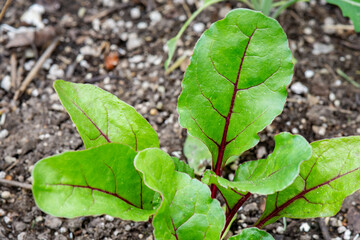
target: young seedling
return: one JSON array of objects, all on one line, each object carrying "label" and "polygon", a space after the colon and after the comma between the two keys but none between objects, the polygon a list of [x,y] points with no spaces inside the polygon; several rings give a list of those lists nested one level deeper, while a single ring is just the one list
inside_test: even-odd
[{"label": "young seedling", "polygon": [[[273,239],[271,235],[260,229],[266,225],[270,224],[282,217],[297,218],[307,218],[331,216],[338,212],[344,198],[360,188],[360,137],[356,136],[323,140],[309,144],[303,137],[284,132],[275,136],[275,149],[267,158],[243,163],[237,169],[234,180],[230,181],[222,177],[224,166],[259,142],[258,133],[271,123],[276,116],[281,113],[286,99],[286,87],[290,83],[293,72],[292,57],[286,36],[279,24],[261,13],[243,9],[230,11],[224,19],[213,24],[198,41],[184,79],[178,105],[181,125],[187,129],[189,134],[203,142],[211,153],[211,170],[206,171],[201,181],[197,180],[192,169],[182,161],[171,157],[160,149],[157,135],[148,123],[131,107],[110,94],[94,86],[57,81],[54,85],[62,103],[69,113],[83,140],[86,150],[69,152],[43,159],[36,164],[33,171],[33,192],[35,200],[40,209],[52,215],[71,218],[81,216],[106,214],[128,220],[146,221],[152,217],[155,239],[174,240],[223,239],[241,207],[252,194],[268,195],[264,213],[253,227],[242,230],[240,234],[229,239]],[[218,199],[223,198],[225,203],[222,207]]]}]

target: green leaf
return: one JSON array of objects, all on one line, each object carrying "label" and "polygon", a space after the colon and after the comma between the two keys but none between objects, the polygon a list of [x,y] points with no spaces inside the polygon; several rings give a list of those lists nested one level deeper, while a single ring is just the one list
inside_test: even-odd
[{"label": "green leaf", "polygon": [[191,167],[192,167],[197,175],[202,175],[206,167],[206,162],[211,163],[211,154],[210,152],[204,143],[198,139],[188,134],[184,144],[184,148],[183,150],[186,157],[190,166]]},{"label": "green leaf", "polygon": [[343,15],[350,18],[352,21],[357,32],[360,32],[360,0],[326,0],[328,3],[336,5],[341,8]]},{"label": "green leaf", "polygon": [[68,152],[58,155],[46,158],[36,163],[33,172],[33,193],[37,206],[43,211],[54,216],[71,218],[81,216],[106,214],[127,220],[142,221],[146,221],[155,211],[152,203],[155,196],[155,192],[149,189],[143,182],[141,173],[134,168],[134,160],[136,153],[133,149],[128,146],[115,143],[111,143],[86,150],[75,152]]},{"label": "green leaf", "polygon": [[130,146],[137,151],[147,148],[154,147],[159,147],[158,136],[147,121],[132,107],[120,100],[115,96],[95,86],[86,84],[77,84],[59,80],[54,83],[55,90],[56,90],[62,103],[68,112],[76,126],[84,143],[86,148],[98,146],[107,143],[113,142],[125,144]]},{"label": "green leaf", "polygon": [[190,240],[207,239],[211,240],[220,238],[220,234],[224,226],[225,218],[223,210],[218,201],[210,198],[210,191],[208,187],[196,179],[192,179],[186,174],[175,171],[175,167],[171,157],[159,149],[147,149],[138,153],[135,159],[135,166],[139,171],[143,173],[145,184],[152,189],[160,193],[163,200],[161,205],[154,217],[153,222],[155,239],[160,240]]},{"label": "green leaf", "polygon": [[179,98],[178,109],[181,126],[188,129],[189,134],[203,141],[212,154],[213,162],[217,174],[231,156],[238,156],[259,142],[258,132],[264,129],[277,115],[281,113],[286,99],[286,86],[290,83],[293,72],[292,56],[288,46],[288,42],[285,34],[278,22],[265,16],[261,13],[243,9],[232,10],[223,20],[215,23],[205,32],[197,43],[183,82],[183,90]]},{"label": "green leaf", "polygon": [[282,190],[291,185],[299,173],[301,162],[309,159],[311,155],[311,148],[307,141],[301,136],[284,132],[275,136],[275,148],[273,153],[269,155],[267,159],[246,162],[240,165],[235,175],[233,183],[214,174],[206,173],[206,183],[215,185],[234,190],[237,192],[248,192],[266,195],[275,193]]},{"label": "green leaf", "polygon": [[306,218],[325,217],[334,215],[338,212],[345,197],[360,189],[360,136],[337,138],[314,142],[311,144],[313,153],[311,158],[301,165],[300,172],[294,183],[284,190],[268,196],[267,198],[265,211],[256,226],[260,228],[266,225],[274,222],[281,217],[296,218]]},{"label": "green leaf", "polygon": [[180,38],[192,21],[206,8],[211,5],[226,0],[206,0],[203,6],[196,10],[184,24],[181,28],[177,35],[171,39],[167,42],[168,52],[168,57],[164,64],[165,70],[167,70],[175,52],[177,43]]},{"label": "green leaf", "polygon": [[257,228],[247,228],[243,230],[242,230],[240,234],[235,236],[230,237],[229,240],[260,240],[258,239],[265,240],[274,240],[274,238],[268,233]]},{"label": "green leaf", "polygon": [[172,157],[175,166],[175,170],[179,172],[182,172],[187,174],[192,178],[194,178],[195,177],[194,170],[187,164],[183,161],[175,157]]}]

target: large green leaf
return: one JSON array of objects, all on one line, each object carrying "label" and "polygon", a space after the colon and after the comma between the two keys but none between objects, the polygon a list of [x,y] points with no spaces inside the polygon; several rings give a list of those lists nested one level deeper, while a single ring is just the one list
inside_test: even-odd
[{"label": "large green leaf", "polygon": [[265,211],[256,226],[261,227],[274,222],[281,217],[296,218],[306,218],[323,217],[335,215],[340,209],[343,199],[360,188],[360,137],[356,136],[352,137],[336,138],[314,142],[311,144],[313,153],[311,158],[301,165],[300,172],[294,183],[284,190],[268,196],[267,198]]},{"label": "large green leaf", "polygon": [[192,167],[197,175],[202,175],[205,170],[206,166],[206,162],[211,162],[211,154],[206,146],[203,142],[196,138],[190,135],[187,135],[187,137],[185,141],[184,146],[183,152],[186,157],[190,167]]},{"label": "large green leaf", "polygon": [[243,230],[242,230],[240,234],[235,236],[230,237],[229,240],[274,240],[274,238],[268,233],[257,228],[247,228]]},{"label": "large green leaf", "polygon": [[291,184],[299,174],[300,164],[304,161],[309,159],[311,155],[311,148],[307,141],[301,136],[283,132],[275,137],[275,148],[273,153],[269,155],[267,159],[263,159],[255,161],[250,161],[240,165],[235,175],[234,181],[231,182],[208,171],[204,177],[203,182],[234,190],[237,192],[248,192],[266,195],[271,194],[284,189]]},{"label": "large green leaf", "polygon": [[288,42],[285,34],[278,22],[265,16],[261,13],[243,9],[232,10],[223,20],[214,23],[202,36],[196,45],[193,55],[182,85],[183,89],[179,99],[178,110],[180,117],[180,124],[187,129],[190,134],[202,140],[207,146],[212,154],[214,166],[217,174],[220,175],[221,169],[231,156],[238,156],[258,143],[259,139],[257,133],[270,123],[277,115],[281,113],[286,99],[286,86],[290,83],[293,72],[292,56],[288,46]]},{"label": "large green leaf", "polygon": [[145,184],[152,189],[160,193],[163,201],[160,207],[154,217],[153,222],[155,238],[158,240],[194,240],[207,239],[211,240],[220,238],[220,234],[224,226],[225,220],[224,212],[217,200],[211,199],[209,187],[195,179],[192,179],[186,174],[175,171],[175,167],[171,157],[159,149],[147,149],[138,153],[135,159],[135,166],[139,171],[143,173]]},{"label": "large green leaf", "polygon": [[355,29],[358,32],[360,32],[360,0],[325,0],[329,3],[336,5],[341,8],[343,15],[348,17],[353,21]]},{"label": "large green leaf", "polygon": [[137,151],[151,147],[159,147],[158,136],[147,121],[132,107],[118,99],[117,97],[95,86],[86,84],[77,84],[59,80],[53,84],[56,90],[62,103],[70,115],[72,120],[75,124],[84,142],[86,148],[97,146],[106,143],[114,142],[128,145]]},{"label": "large green leaf", "polygon": [[81,216],[106,214],[128,220],[141,221],[146,221],[150,215],[154,214],[153,203],[155,192],[149,189],[143,182],[141,173],[136,170],[133,164],[136,153],[133,149],[128,146],[115,143],[111,143],[86,150],[75,152],[69,152],[43,159],[36,164],[33,171],[33,193],[36,203],[41,210],[54,216],[71,218]]}]

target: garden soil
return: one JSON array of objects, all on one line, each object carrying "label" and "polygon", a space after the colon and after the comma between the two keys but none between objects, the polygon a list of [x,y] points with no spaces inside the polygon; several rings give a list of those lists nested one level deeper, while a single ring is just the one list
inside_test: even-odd
[{"label": "garden soil", "polygon": [[[31,172],[35,163],[43,158],[66,151],[84,149],[81,139],[69,117],[62,107],[52,86],[55,79],[63,79],[77,83],[91,83],[112,93],[132,106],[147,119],[158,133],[161,147],[170,154],[186,160],[182,152],[186,131],[179,126],[176,107],[181,88],[181,82],[193,48],[202,31],[215,21],[224,17],[230,9],[245,6],[235,1],[231,1],[214,5],[202,13],[185,32],[179,43],[174,59],[185,59],[178,68],[165,75],[163,64],[167,56],[165,42],[176,34],[190,13],[195,10],[199,1],[141,0],[126,1],[98,0],[94,1],[78,0],[51,1],[47,0],[31,1],[19,0],[12,3],[0,26],[0,139],[0,178],[31,184]],[[271,125],[259,134],[261,140],[259,145],[243,154],[240,159],[226,169],[226,176],[243,161],[261,158],[272,152],[274,145],[273,136],[283,131],[301,134],[310,142],[326,138],[360,134],[360,88],[338,74],[338,68],[351,78],[360,83],[360,34],[355,33],[349,20],[343,17],[339,9],[322,1],[310,1],[310,3],[299,3],[286,10],[278,19],[289,38],[289,44],[296,62],[294,77],[288,91],[288,99],[283,113],[276,118]],[[84,217],[74,219],[54,218],[40,211],[35,205],[31,191],[25,188],[0,184],[0,239],[153,239],[151,223],[124,221],[107,216]],[[285,219],[286,225],[281,220],[265,228],[277,239],[326,239],[327,230],[333,239],[357,239],[360,229],[360,194],[356,193],[346,199],[341,210],[336,216],[323,219]],[[47,47],[52,38],[39,32],[43,44],[30,39],[28,46],[7,48],[6,45],[15,40],[10,38],[11,27],[30,27],[21,18],[33,3],[39,3],[46,11],[40,16],[44,25],[56,28],[56,36],[61,37],[58,46],[17,101],[13,101],[14,93]],[[260,196],[249,200],[240,211],[228,235],[235,234],[244,228],[253,225],[264,209],[265,199]],[[106,57],[110,53],[117,55],[111,58]]]}]

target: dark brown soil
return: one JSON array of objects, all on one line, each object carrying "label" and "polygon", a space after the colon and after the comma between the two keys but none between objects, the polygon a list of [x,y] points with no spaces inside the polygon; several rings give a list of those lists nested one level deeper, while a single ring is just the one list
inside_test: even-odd
[{"label": "dark brown soil", "polygon": [[[177,122],[178,116],[176,111],[177,99],[180,94],[184,65],[165,76],[163,65],[167,55],[164,49],[165,42],[175,35],[186,18],[186,11],[182,4],[163,0],[133,0],[124,5],[122,9],[109,13],[100,19],[98,30],[95,22],[87,22],[79,16],[79,9],[86,10],[85,17],[94,15],[112,8],[102,3],[111,1],[62,0],[58,1],[41,0],[48,5],[59,3],[61,8],[46,13],[42,16],[48,26],[61,26],[63,33],[58,47],[51,56],[52,62],[50,66],[56,65],[63,70],[63,79],[80,83],[92,83],[109,91],[136,108],[150,123],[158,133],[162,148],[171,154],[182,153],[183,144],[186,133]],[[244,154],[241,159],[255,159],[260,147],[265,147],[267,154],[273,150],[273,136],[283,130],[303,135],[309,142],[325,138],[354,135],[360,134],[360,90],[338,75],[335,69],[340,69],[355,80],[360,78],[360,35],[342,26],[350,24],[337,7],[312,1],[311,4],[298,4],[288,9],[278,19],[288,36],[291,49],[297,61],[293,83],[299,82],[308,88],[307,92],[297,94],[289,88],[288,100],[282,114],[260,134],[262,140],[258,146]],[[0,87],[0,131],[7,130],[9,135],[0,139],[0,170],[5,178],[31,184],[31,171],[34,164],[42,158],[69,150],[84,149],[80,137],[66,112],[60,107],[60,103],[52,87],[53,81],[49,69],[42,69],[17,102],[12,102],[16,86],[7,91]],[[123,221],[106,216],[80,218],[71,220],[54,218],[46,215],[36,207],[30,191],[20,188],[0,185],[0,229],[0,239],[153,239],[151,224]],[[360,193],[347,198],[340,212],[334,217],[325,219],[327,228],[333,238],[346,239],[346,230],[351,232],[351,240],[360,234]],[[318,219],[287,220],[287,229],[282,231],[283,221],[265,227],[277,239],[323,239]],[[36,61],[36,57],[25,57],[33,48],[18,48],[10,50],[5,47],[9,40],[5,30],[0,30],[0,81],[11,72],[10,56],[14,52],[20,69],[22,60],[26,64]],[[236,233],[243,228],[252,225],[260,215],[265,203],[262,197],[250,199],[231,228],[231,233]],[[227,8],[245,7],[240,3],[232,1],[214,5],[201,14],[195,21],[209,27],[211,23],[221,18]],[[16,28],[24,25],[19,19],[34,1],[19,0],[13,2],[2,22]],[[112,71],[104,70],[104,52],[89,55],[84,54],[84,46],[96,49],[108,45],[120,54],[120,62]],[[175,59],[192,49],[201,34],[193,31],[194,22],[185,33],[176,54]],[[314,54],[318,42],[333,47],[328,53]],[[142,42],[139,47],[131,49],[129,43],[134,32]],[[331,18],[338,28],[332,32],[324,31],[324,25]],[[139,8],[141,15],[134,19],[130,13],[133,8]],[[161,14],[161,21],[155,22],[153,14],[154,10]],[[191,12],[197,8],[194,4],[187,4]],[[83,55],[83,61],[75,62],[79,55]],[[304,231],[304,224],[309,224],[310,230]],[[23,80],[28,73],[25,69],[21,76]],[[37,49],[40,56],[45,46]]]}]

